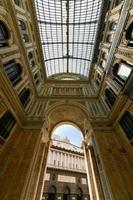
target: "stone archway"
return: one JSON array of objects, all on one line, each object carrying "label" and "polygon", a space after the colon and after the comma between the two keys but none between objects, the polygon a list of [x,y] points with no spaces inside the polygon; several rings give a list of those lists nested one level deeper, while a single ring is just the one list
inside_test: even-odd
[{"label": "stone archway", "polygon": [[50,133],[56,125],[62,122],[69,122],[76,125],[78,127],[79,127],[83,134],[83,137],[85,137],[85,132],[86,129],[90,129],[92,130],[91,126],[89,122],[87,113],[84,110],[77,106],[73,105],[70,105],[62,104],[48,110],[47,113],[47,118],[49,130]]},{"label": "stone archway", "polygon": [[[80,129],[83,134],[84,147],[87,167],[87,171],[89,188],[91,194],[91,200],[99,200],[98,196],[101,196],[101,190],[102,192],[101,186],[99,182],[100,180],[96,178],[94,181],[94,174],[92,174],[93,170],[96,170],[95,174],[99,175],[98,174],[98,169],[94,166],[87,166],[90,165],[90,160],[89,156],[93,156],[89,151],[88,147],[89,145],[89,139],[93,133],[93,130],[89,121],[89,117],[86,111],[82,108],[76,105],[68,104],[58,104],[60,105],[53,106],[47,110],[44,124],[42,128],[42,143],[45,143],[44,158],[42,169],[40,173],[40,177],[38,182],[38,186],[37,193],[35,200],[41,200],[44,184],[43,180],[45,175],[47,164],[48,151],[50,146],[51,134],[54,128],[59,124],[63,122],[68,122],[76,125]],[[95,165],[95,162],[91,165]]]}]

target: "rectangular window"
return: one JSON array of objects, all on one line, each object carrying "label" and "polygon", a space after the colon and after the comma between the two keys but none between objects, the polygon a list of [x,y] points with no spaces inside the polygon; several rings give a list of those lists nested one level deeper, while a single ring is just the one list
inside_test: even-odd
[{"label": "rectangular window", "polygon": [[9,111],[6,111],[2,117],[0,119],[0,138],[1,136],[4,140],[5,139],[9,136],[10,132],[15,124],[16,121],[13,116]]}]

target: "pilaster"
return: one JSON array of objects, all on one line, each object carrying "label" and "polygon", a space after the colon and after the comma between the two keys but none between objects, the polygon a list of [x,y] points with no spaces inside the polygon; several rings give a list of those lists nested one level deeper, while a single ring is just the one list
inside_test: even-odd
[{"label": "pilaster", "polygon": [[14,131],[7,142],[4,145],[1,150],[0,155],[0,199],[8,199],[13,200],[24,199],[24,195],[27,189],[28,184],[31,176],[31,173],[33,165],[33,161],[35,153],[36,147],[40,133],[36,130],[25,130],[17,126],[16,127]]},{"label": "pilaster", "polygon": [[99,156],[101,160],[101,162],[106,179],[106,180],[108,184],[111,196],[111,200],[129,200],[133,199],[133,192],[132,188],[133,182],[133,177],[132,166],[128,156],[128,152],[125,151],[122,144],[121,143],[117,134],[118,133],[113,130],[96,130],[94,134],[94,139],[97,145],[98,151]]},{"label": "pilaster", "polygon": [[91,200],[105,200],[103,192],[101,183],[98,169],[95,156],[93,148],[94,147],[90,145],[86,145],[85,148],[86,158],[87,162],[88,174],[89,184],[90,194]]}]

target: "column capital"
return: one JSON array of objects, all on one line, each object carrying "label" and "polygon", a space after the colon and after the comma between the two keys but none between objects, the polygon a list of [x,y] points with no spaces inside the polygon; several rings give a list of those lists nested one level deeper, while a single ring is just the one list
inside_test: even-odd
[{"label": "column capital", "polygon": [[41,131],[42,133],[42,142],[45,143],[49,143],[51,141],[50,136],[49,130],[47,125],[45,122],[44,124]]},{"label": "column capital", "polygon": [[87,143],[85,142],[84,141],[85,150],[90,150],[94,147],[92,145],[88,144],[88,141]]}]

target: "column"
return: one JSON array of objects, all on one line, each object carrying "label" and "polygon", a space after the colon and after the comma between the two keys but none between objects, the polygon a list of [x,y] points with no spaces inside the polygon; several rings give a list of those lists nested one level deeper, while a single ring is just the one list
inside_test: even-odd
[{"label": "column", "polygon": [[[61,165],[60,163],[61,168],[62,168],[64,164],[63,159],[63,154],[64,153],[60,152],[60,159]],[[62,162],[63,162],[63,163],[62,164]]]},{"label": "column", "polygon": [[89,145],[90,146],[86,146],[85,149],[87,165],[87,169],[89,185],[90,194],[91,200],[105,200],[102,188],[99,174],[97,166],[95,157],[93,149],[93,147]]},{"label": "column", "polygon": [[54,164],[53,163],[54,151],[52,149],[51,154],[52,154],[51,159],[50,165]]},{"label": "column", "polygon": [[50,163],[54,166],[55,154],[55,150],[53,150],[53,156],[52,163]]},{"label": "column", "polygon": [[31,181],[30,190],[29,190],[27,199],[34,200],[36,198],[36,194],[39,182],[40,172],[41,174],[41,169],[43,161],[43,159],[45,151],[45,143],[41,143],[39,148],[39,152],[38,153],[35,167],[33,177]]},{"label": "column", "polygon": [[74,157],[74,169],[75,167],[75,160],[76,162],[75,158],[75,154]]},{"label": "column", "polygon": [[64,166],[66,169],[66,162],[67,164],[66,157],[66,153],[64,153]]},{"label": "column", "polygon": [[71,167],[73,170],[73,155],[71,155]]},{"label": "column", "polygon": [[66,154],[66,168],[68,168],[68,154]]},{"label": "column", "polygon": [[107,130],[104,128],[105,129],[95,131],[94,139],[96,143],[101,161],[102,168],[104,173],[111,199],[116,200],[120,199],[123,200],[128,199],[126,200],[133,199],[133,188],[132,190],[133,182],[133,172],[132,168],[133,164],[132,162],[133,158],[133,154],[130,154],[130,150],[129,147],[132,148],[127,142],[126,138],[122,138],[123,134],[120,130],[118,126],[116,124],[116,128],[111,130]]},{"label": "column", "polygon": [[46,167],[48,155],[50,144],[50,142],[48,142],[44,144],[44,149],[45,147],[44,152],[43,159],[41,167],[40,175],[39,178],[37,191],[35,200],[41,200],[44,186],[44,178],[46,173],[46,169],[47,165]]}]

